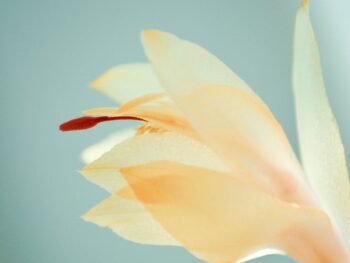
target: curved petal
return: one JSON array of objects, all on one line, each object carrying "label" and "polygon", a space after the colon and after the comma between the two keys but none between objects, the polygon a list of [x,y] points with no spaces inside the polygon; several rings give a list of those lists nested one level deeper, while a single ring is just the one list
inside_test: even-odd
[{"label": "curved petal", "polygon": [[111,69],[106,72],[101,76],[91,83],[92,87],[110,97],[117,102],[123,103],[137,97],[150,93],[162,91],[160,85],[150,65],[146,63],[133,63],[118,66]]},{"label": "curved petal", "polygon": [[151,103],[158,103],[164,99],[165,95],[164,91],[159,93],[151,93],[141,96],[140,96],[128,101],[121,105],[122,106],[118,108],[118,111],[122,112],[125,111],[138,107],[145,105],[149,105]]},{"label": "curved petal", "polygon": [[83,219],[96,224],[102,227],[108,227],[114,231],[118,235],[128,240],[145,244],[168,245],[179,245],[163,228],[163,227],[156,222],[142,204],[137,201],[131,200],[126,200],[120,197],[113,195],[102,202],[83,215]]},{"label": "curved petal", "polygon": [[318,47],[313,31],[308,12],[308,1],[304,1],[304,5],[300,9],[297,16],[296,23],[293,76],[293,82],[295,97],[298,131],[302,158],[307,177],[313,189],[317,194],[328,210],[334,217],[339,226],[344,238],[347,240],[348,246],[350,249],[350,186],[344,150],[339,131],[336,121],[329,104],[324,85]]},{"label": "curved petal", "polygon": [[[122,188],[127,186],[127,184],[119,172],[120,168],[126,166],[143,164],[148,162],[162,160],[170,160],[190,164],[199,165],[218,170],[225,171],[225,167],[215,155],[205,146],[197,141],[180,134],[170,133],[152,134],[154,133],[136,136],[115,146],[112,150],[103,155],[102,157],[83,168],[82,173],[87,179],[97,184],[112,193]],[[175,245],[177,244],[161,226],[157,222],[152,219],[150,215],[138,201],[121,199],[116,196],[112,196],[98,205],[86,214],[83,218],[100,226],[109,227],[119,235],[129,240],[141,243],[169,245]]]},{"label": "curved petal", "polygon": [[290,255],[301,262],[347,262],[349,258],[340,246],[336,236],[326,216],[318,210],[290,204],[279,200],[268,195],[254,187],[235,178],[229,174],[178,163],[163,161],[134,167],[124,167],[121,171],[135,195],[125,190],[120,191],[119,195],[131,199],[135,197],[144,204],[147,209],[153,216],[174,238],[195,255],[204,260],[211,263],[221,263],[234,262],[259,249],[266,247],[275,247],[283,249]]},{"label": "curved petal", "polygon": [[226,167],[210,149],[198,141],[183,135],[170,132],[163,133],[152,133],[139,135],[131,138],[117,145],[97,160],[85,166],[81,172],[86,178],[112,193],[121,188],[126,186],[124,179],[120,176],[119,171],[121,167],[137,165],[160,160],[165,160],[174,161],[201,166],[221,171],[227,170]]},{"label": "curved petal", "polygon": [[256,259],[264,256],[273,255],[284,255],[286,254],[277,249],[271,248],[265,248],[267,249],[258,250],[258,251],[251,254],[246,257],[243,258],[236,262],[238,263],[242,263]]},{"label": "curved petal", "polygon": [[302,181],[300,168],[283,130],[266,105],[252,92],[250,88],[216,58],[203,49],[194,44],[163,32],[152,30],[143,33],[142,38],[146,53],[154,68],[159,80],[191,124],[195,131],[200,136],[213,148],[233,171],[237,175],[253,183],[257,183],[265,190],[272,194],[290,201],[301,203],[313,203]]},{"label": "curved petal", "polygon": [[141,35],[142,41],[146,54],[149,59],[162,86],[165,89],[174,95],[173,89],[185,91],[205,85],[212,84],[219,84],[231,86],[250,92],[249,86],[234,73],[221,61],[216,57],[201,47],[188,41],[182,40],[169,33],[163,32],[156,30],[146,30]]},{"label": "curved petal", "polygon": [[96,160],[102,156],[102,155],[110,150],[116,145],[129,138],[130,138],[135,135],[135,128],[127,128],[119,130],[118,131],[99,142],[83,150],[81,157],[85,164],[90,163]]},{"label": "curved petal", "polygon": [[236,174],[251,182],[256,183],[269,193],[282,198],[288,201],[302,203],[309,202],[308,192],[303,183],[299,166],[283,130],[269,109],[256,97],[242,90],[216,85],[199,88],[183,96],[181,102],[194,128],[231,168]]},{"label": "curved petal", "polygon": [[191,126],[186,119],[182,113],[178,109],[174,107],[173,103],[168,103],[164,102],[164,103],[150,107],[134,107],[127,109],[122,108],[122,112],[119,108],[97,108],[91,109],[84,111],[84,114],[91,116],[123,117],[122,116],[134,117],[142,119],[150,123],[154,126],[162,129],[168,131],[172,131],[182,133],[189,135],[193,137],[197,137]]}]

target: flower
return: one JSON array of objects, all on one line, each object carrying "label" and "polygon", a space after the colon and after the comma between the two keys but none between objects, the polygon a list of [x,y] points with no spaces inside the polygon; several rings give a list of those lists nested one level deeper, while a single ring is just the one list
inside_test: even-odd
[{"label": "flower", "polygon": [[147,56],[151,64],[128,64],[111,69],[91,85],[121,103],[119,108],[98,108],[85,111],[86,116],[61,124],[61,131],[91,128],[100,122],[127,119],[141,122],[134,135],[127,131],[123,131],[122,142],[118,134],[84,152],[84,157],[90,161],[81,171],[85,177],[110,192],[111,196],[85,214],[83,218],[104,227],[108,227],[126,239],[147,244],[183,246],[196,256],[210,263],[236,262],[260,251],[282,251],[301,262],[350,262],[349,248],[350,220],[350,187],[343,148],[338,129],[327,99],[323,83],[318,51],[308,13],[308,1],[303,1],[296,18],[293,79],[302,162],[301,167],[282,128],[269,109],[247,84],[231,71],[216,57],[197,45],[156,29],[142,32],[142,41]]}]

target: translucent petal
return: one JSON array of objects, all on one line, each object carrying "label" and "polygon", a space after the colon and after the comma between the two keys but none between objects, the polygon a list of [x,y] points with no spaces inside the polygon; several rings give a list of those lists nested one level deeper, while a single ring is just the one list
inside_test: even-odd
[{"label": "translucent petal", "polygon": [[114,146],[131,137],[135,135],[135,128],[127,128],[119,130],[118,131],[99,142],[91,146],[90,146],[83,151],[81,156],[83,161],[87,164],[92,162],[96,160],[100,157],[105,153],[112,149],[113,147]]},{"label": "translucent petal", "polygon": [[195,137],[197,137],[191,126],[186,119],[182,113],[176,108],[175,108],[173,103],[164,102],[164,103],[150,107],[135,107],[127,109],[121,108],[122,110],[118,108],[97,108],[91,109],[84,111],[84,114],[92,116],[104,116],[113,117],[128,116],[140,118],[148,122],[154,126],[168,131],[173,131],[186,134]]},{"label": "translucent petal", "polygon": [[192,88],[196,88],[204,85],[213,84],[220,84],[235,87],[243,90],[250,91],[249,86],[235,74],[222,62],[216,57],[201,47],[188,41],[182,40],[169,33],[163,32],[156,30],[147,30],[142,33],[142,41],[146,54],[153,66],[160,82],[171,94],[176,85],[176,89],[183,91],[187,91]]},{"label": "translucent petal", "polygon": [[[112,193],[128,185],[118,171],[124,166],[137,165],[152,161],[165,160],[171,160],[191,164],[200,165],[213,169],[225,171],[225,167],[215,155],[205,146],[197,141],[183,135],[171,133],[154,133],[150,134],[139,135],[117,145],[110,151],[97,160],[86,166],[81,172],[91,181],[99,185]],[[126,239],[141,243],[174,245],[177,244],[157,222],[153,220],[149,214],[139,202],[134,200],[126,200],[113,196],[103,202],[84,215],[84,219],[104,227],[109,227]]]},{"label": "translucent petal", "polygon": [[138,107],[145,105],[147,105],[150,103],[156,103],[160,101],[165,97],[165,93],[163,92],[159,93],[151,93],[138,97],[135,98],[126,102],[120,107],[119,106],[118,111],[122,112],[125,111]]},{"label": "translucent petal", "polygon": [[142,38],[146,53],[154,68],[159,80],[191,124],[194,129],[220,156],[233,171],[237,175],[259,185],[265,190],[286,200],[301,203],[307,203],[312,202],[302,181],[300,168],[283,130],[266,105],[251,91],[249,87],[232,72],[218,59],[197,45],[163,32],[152,30],[143,33]]},{"label": "translucent petal", "polygon": [[297,16],[294,49],[293,86],[294,86],[297,120],[301,154],[304,168],[308,179],[313,189],[317,194],[327,209],[334,217],[339,226],[344,237],[347,241],[350,249],[350,186],[344,150],[336,121],[329,104],[324,85],[318,47],[313,31],[308,12],[308,4],[305,0],[303,5],[300,9]]},{"label": "translucent petal", "polygon": [[124,180],[120,175],[118,170],[122,167],[143,164],[149,162],[161,160],[168,160],[200,166],[222,171],[227,170],[226,166],[220,160],[210,149],[198,141],[183,135],[169,132],[155,133],[145,134],[133,137],[117,145],[98,159],[84,167],[81,172],[87,179],[97,184],[108,191],[112,193],[127,185]]},{"label": "translucent petal", "polygon": [[196,130],[220,155],[232,168],[232,170],[248,173],[246,176],[253,176],[262,181],[271,181],[270,183],[276,182],[275,187],[280,188],[279,190],[289,192],[288,186],[293,188],[295,183],[293,180],[299,175],[299,168],[287,139],[281,127],[270,111],[258,98],[253,96],[249,93],[236,89],[217,85],[213,85],[195,89],[181,100],[184,109],[188,112],[188,116]]},{"label": "translucent petal", "polygon": [[163,228],[163,227],[156,222],[142,204],[137,201],[131,200],[126,200],[115,195],[113,195],[102,202],[88,212],[83,217],[84,220],[94,223],[102,227],[108,227],[120,236],[128,240],[140,243],[146,244],[169,245],[179,245]]},{"label": "translucent petal", "polygon": [[149,64],[145,63],[134,63],[132,64],[127,64],[118,66],[111,69],[106,72],[101,76],[91,83],[91,86],[101,92],[110,97],[117,102],[122,103],[126,102],[134,98],[150,93],[162,91],[158,81],[153,72],[153,70]]},{"label": "translucent petal", "polygon": [[143,203],[153,216],[174,238],[195,255],[204,260],[211,263],[221,263],[234,262],[261,248],[274,247],[284,250],[290,255],[301,262],[345,262],[349,259],[342,249],[325,214],[315,209],[290,204],[279,200],[268,195],[254,187],[237,179],[229,174],[178,163],[164,161],[133,167],[122,168],[121,173],[128,182],[133,192],[122,190],[118,193],[125,198],[136,198]]}]

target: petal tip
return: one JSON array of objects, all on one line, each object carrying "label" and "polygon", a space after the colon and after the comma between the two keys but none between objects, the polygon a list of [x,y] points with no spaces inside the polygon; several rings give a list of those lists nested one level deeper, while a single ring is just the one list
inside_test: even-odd
[{"label": "petal tip", "polygon": [[85,167],[77,171],[79,173],[77,174],[81,174],[80,175],[85,177],[86,175],[86,170],[85,169],[86,165]]},{"label": "petal tip", "polygon": [[91,212],[89,211],[85,213],[80,216],[82,220],[86,221],[87,222],[91,222],[92,221]]},{"label": "petal tip", "polygon": [[149,29],[141,32],[141,40],[144,47],[146,51],[146,54],[152,51],[152,55],[155,50],[156,50],[158,54],[163,54],[166,49],[167,46],[168,48],[168,44],[176,38],[173,34],[155,29]]},{"label": "petal tip", "polygon": [[160,48],[160,42],[161,33],[159,30],[153,29],[149,29],[141,32],[141,41],[145,49],[147,50],[155,48],[158,49]]},{"label": "petal tip", "polygon": [[90,87],[97,90],[100,88],[100,79],[99,78],[95,80],[91,82],[90,83]]},{"label": "petal tip", "polygon": [[309,4],[309,0],[302,0],[301,3],[301,8],[306,9],[308,8]]},{"label": "petal tip", "polygon": [[141,37],[142,41],[152,41],[156,39],[161,33],[162,32],[156,29],[146,29],[148,30],[143,30],[141,33]]},{"label": "petal tip", "polygon": [[103,90],[103,88],[106,84],[106,80],[107,82],[110,78],[113,72],[113,69],[111,69],[105,72],[101,75],[91,82],[90,83],[90,87],[95,89],[98,90]]}]

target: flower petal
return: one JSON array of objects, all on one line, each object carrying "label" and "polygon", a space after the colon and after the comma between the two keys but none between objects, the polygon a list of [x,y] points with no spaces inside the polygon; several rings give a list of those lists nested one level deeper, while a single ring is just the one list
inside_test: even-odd
[{"label": "flower petal", "polygon": [[226,166],[218,158],[210,149],[198,141],[192,139],[187,136],[170,132],[156,133],[144,134],[133,137],[117,145],[97,160],[84,167],[81,172],[87,179],[97,184],[111,193],[116,191],[121,188],[126,186],[124,179],[120,176],[119,171],[121,167],[137,165],[160,160],[165,160],[174,161],[201,166],[221,171],[227,170]]},{"label": "flower petal", "polygon": [[125,239],[139,243],[147,244],[166,245],[179,245],[163,228],[160,224],[156,222],[142,204],[137,201],[131,200],[126,200],[114,194],[82,216],[84,220],[94,223],[102,227],[109,227],[117,234]]},{"label": "flower petal", "polygon": [[150,93],[162,91],[157,79],[150,65],[146,63],[134,63],[132,64],[127,64],[118,66],[113,68],[109,70],[97,79],[91,83],[91,86],[101,92],[110,97],[117,102],[122,103],[126,102],[134,98]]},{"label": "flower petal", "polygon": [[96,160],[102,156],[102,155],[110,150],[116,145],[129,138],[130,138],[135,135],[135,128],[126,128],[119,130],[118,131],[99,142],[83,150],[81,157],[85,164],[90,163]]},{"label": "flower petal", "polygon": [[268,108],[250,89],[246,84],[242,81],[219,60],[208,52],[194,44],[180,39],[170,34],[152,30],[143,33],[142,38],[146,53],[154,68],[159,80],[191,124],[195,131],[200,136],[213,148],[233,171],[237,175],[259,185],[265,190],[286,200],[301,203],[307,203],[311,202],[301,178],[301,170],[287,139],[281,127]]},{"label": "flower petal", "polygon": [[328,210],[334,217],[339,226],[344,237],[347,241],[350,249],[350,185],[344,151],[338,127],[328,101],[324,85],[318,47],[308,13],[308,4],[306,0],[297,15],[294,49],[293,83],[295,96],[298,130],[302,158],[307,177],[313,189],[317,194]]},{"label": "flower petal", "polygon": [[162,102],[164,103],[155,106],[149,107],[136,107],[128,109],[120,108],[97,108],[86,110],[85,109],[84,114],[91,116],[123,117],[122,116],[134,117],[142,119],[150,123],[154,126],[168,131],[174,131],[186,134],[195,137],[197,136],[194,132],[191,126],[183,115],[178,109],[174,107],[173,103]]},{"label": "flower petal", "polygon": [[243,258],[236,262],[238,263],[242,263],[244,262],[253,260],[264,256],[273,255],[284,255],[286,254],[277,249],[270,248],[264,249],[258,251],[251,254],[246,257]]},{"label": "flower petal", "polygon": [[[97,160],[86,166],[81,172],[89,180],[99,185],[112,193],[122,188],[127,186],[127,184],[119,172],[121,167],[142,164],[153,161],[164,160],[171,160],[190,164],[199,165],[213,169],[225,171],[225,167],[215,155],[205,146],[199,142],[183,135],[168,132],[159,134],[157,133],[139,135],[117,145],[110,151]],[[141,243],[175,245],[177,244],[157,222],[153,220],[142,204],[134,200],[125,200],[113,195],[84,215],[84,219],[104,227],[109,227],[119,235],[129,240]]]},{"label": "flower petal", "polygon": [[267,247],[276,247],[282,249],[301,262],[347,262],[348,258],[342,249],[338,247],[336,236],[326,216],[318,210],[300,206],[296,206],[279,200],[268,195],[254,187],[237,179],[229,174],[183,164],[165,161],[133,167],[122,168],[121,172],[135,195],[122,189],[118,194],[125,198],[136,198],[141,201],[152,215],[174,238],[195,255],[211,263],[219,263],[234,262],[257,250]]},{"label": "flower petal", "polygon": [[144,48],[147,56],[151,62],[157,76],[164,89],[174,94],[173,89],[177,89],[183,91],[187,91],[191,89],[210,84],[219,84],[231,86],[250,92],[249,86],[235,74],[222,62],[216,57],[201,47],[195,44],[178,38],[172,34],[155,30],[145,30],[141,35]]}]

